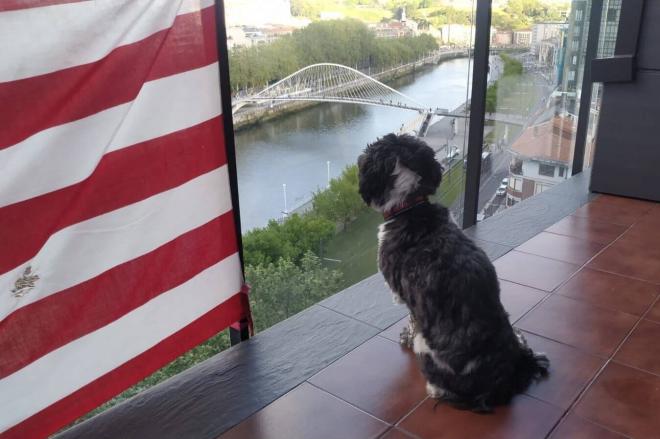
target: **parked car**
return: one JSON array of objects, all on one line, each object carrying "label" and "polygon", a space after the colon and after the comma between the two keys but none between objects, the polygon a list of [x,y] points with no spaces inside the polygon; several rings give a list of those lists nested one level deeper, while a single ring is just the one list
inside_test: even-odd
[{"label": "parked car", "polygon": [[506,177],[502,179],[501,184],[504,185],[508,186],[509,184],[509,179],[510,178]]},{"label": "parked car", "polygon": [[456,146],[452,146],[448,153],[447,158],[451,160],[459,156],[459,150]]},{"label": "parked car", "polygon": [[502,183],[498,188],[496,191],[496,195],[498,196],[502,196],[506,194],[507,188],[507,184]]}]

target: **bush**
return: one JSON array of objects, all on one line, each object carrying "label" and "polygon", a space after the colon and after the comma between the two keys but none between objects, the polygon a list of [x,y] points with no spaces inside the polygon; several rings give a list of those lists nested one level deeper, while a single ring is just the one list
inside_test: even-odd
[{"label": "bush", "polygon": [[335,224],[329,220],[316,215],[307,214],[303,215],[293,214],[285,221],[280,223],[272,219],[266,227],[255,229],[247,233],[243,237],[244,256],[246,265],[265,265],[276,262],[282,258],[287,259],[297,264],[306,252],[311,251],[318,252],[321,242],[328,239],[334,234]]},{"label": "bush", "polygon": [[320,258],[309,250],[302,257],[299,264],[295,264],[291,259],[282,258],[274,263],[263,265],[246,265],[246,280],[251,286],[250,301],[256,331],[261,331],[312,305],[338,291],[341,284],[342,276],[339,271],[327,269],[322,266]]}]

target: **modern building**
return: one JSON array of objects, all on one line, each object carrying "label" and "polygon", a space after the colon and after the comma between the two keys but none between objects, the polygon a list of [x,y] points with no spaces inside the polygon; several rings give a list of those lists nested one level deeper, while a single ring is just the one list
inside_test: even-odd
[{"label": "modern building", "polygon": [[[573,0],[567,29],[563,77],[562,91],[566,96],[566,110],[573,114],[577,113],[577,102],[579,98],[582,83],[584,67],[584,61],[588,36],[588,27],[591,4],[591,0]],[[616,41],[619,18],[622,0],[611,0],[606,3],[607,7],[603,13],[600,26],[598,56],[603,57],[613,55]]]}]

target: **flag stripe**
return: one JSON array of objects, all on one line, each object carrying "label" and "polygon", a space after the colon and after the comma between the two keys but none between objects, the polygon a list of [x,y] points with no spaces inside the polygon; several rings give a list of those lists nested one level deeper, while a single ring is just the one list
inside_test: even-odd
[{"label": "flag stripe", "polygon": [[92,0],[3,0],[0,4],[0,12],[4,12],[8,11],[17,10],[40,7],[49,6],[88,1]]},{"label": "flag stripe", "polygon": [[200,10],[214,4],[213,0],[96,0],[88,2],[70,3],[58,6],[10,11],[0,14],[0,52],[3,56],[0,65],[0,82],[4,82],[27,78],[97,61],[106,56],[117,47],[133,43],[164,29],[170,28],[176,16]]},{"label": "flag stripe", "polygon": [[[208,222],[232,209],[227,170],[227,165],[196,178],[178,187],[133,204],[73,225],[53,234],[39,252],[29,263],[34,273],[41,277],[29,294],[16,298],[11,294],[0,294],[0,321],[12,312],[22,307],[97,276],[113,267],[148,253],[177,237]],[[11,291],[28,264],[24,264],[0,276],[0,291]]]},{"label": "flag stripe", "polygon": [[[162,340],[176,334],[179,329],[189,325],[204,316],[241,289],[240,263],[237,253],[216,264],[180,286],[158,296],[139,308],[123,316],[119,319],[42,357],[24,368],[0,381],[0,412],[4,414],[0,420],[0,432],[26,419],[105,375],[155,346]],[[125,372],[131,375],[131,379],[111,384],[112,393],[100,392],[108,396],[116,393],[152,370],[135,370],[134,366],[132,371]],[[93,399],[97,396],[87,390],[86,395]],[[25,389],[40,389],[40,392],[26,392]],[[161,356],[157,364],[164,363]],[[213,327],[217,329],[218,324],[214,322]],[[104,356],[101,351],[111,353]],[[176,347],[178,353],[182,347]]]},{"label": "flag stripe", "polygon": [[[51,351],[107,324],[142,305],[158,295],[179,285],[215,263],[237,252],[237,246],[233,235],[235,229],[231,211],[202,226],[181,236],[143,256],[117,266],[92,279],[19,309],[0,322],[0,380]],[[190,263],[178,264],[177,260],[182,257],[190,257]]]},{"label": "flag stripe", "polygon": [[[177,16],[171,29],[160,31],[138,42],[117,48],[104,58],[96,62],[22,80],[0,83],[0,120],[5,121],[0,127],[0,149],[8,147],[42,130],[83,118],[95,113],[134,100],[144,82],[153,80],[194,69],[213,63],[217,59],[214,8],[208,7],[201,11]],[[202,29],[200,34],[197,25]]]},{"label": "flag stripe", "polygon": [[173,188],[210,171],[226,163],[226,151],[222,146],[223,132],[221,116],[195,126],[105,155],[92,175],[81,183],[8,206],[0,209],[0,248],[13,249],[7,252],[0,252],[0,273],[13,269],[32,258],[45,243],[50,235],[74,224],[128,205]]},{"label": "flag stripe", "polygon": [[[218,66],[217,62],[208,66],[145,83],[137,98],[131,103],[123,104],[82,119],[45,130],[11,147],[0,151],[0,174],[3,178],[3,183],[0,187],[0,207],[5,206],[60,189],[79,182],[90,176],[103,155],[111,152],[202,123],[221,114]],[[75,156],[75,166],[71,165]]]},{"label": "flag stripe", "polygon": [[243,294],[236,294],[194,322],[128,362],[50,406],[18,425],[0,434],[1,439],[19,439],[45,437],[78,418],[81,413],[86,413],[122,391],[132,384],[146,377],[165,363],[173,360],[180,355],[182,351],[188,350],[216,334],[219,327],[224,328],[248,314],[247,296]]}]

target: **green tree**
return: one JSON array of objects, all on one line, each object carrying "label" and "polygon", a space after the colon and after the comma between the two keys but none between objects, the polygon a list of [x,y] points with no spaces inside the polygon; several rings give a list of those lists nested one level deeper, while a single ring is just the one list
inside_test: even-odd
[{"label": "green tree", "polygon": [[486,112],[491,113],[496,112],[497,106],[498,81],[488,87],[486,97]]},{"label": "green tree", "polygon": [[254,229],[243,235],[244,256],[246,264],[253,265],[264,265],[275,262],[282,258],[298,263],[307,251],[319,251],[320,243],[334,235],[335,225],[332,221],[316,215],[303,215],[293,214],[285,221],[280,223],[272,219],[266,227]]},{"label": "green tree", "polygon": [[258,332],[263,330],[312,305],[338,291],[341,285],[342,276],[339,271],[327,269],[322,266],[320,258],[311,252],[306,252],[298,265],[289,259],[282,258],[273,263],[265,265],[246,265],[246,280],[251,286],[250,298],[255,328]]},{"label": "green tree", "polygon": [[342,223],[345,228],[355,215],[366,208],[358,192],[358,169],[356,164],[345,168],[340,177],[330,181],[329,188],[318,192],[314,194],[313,203],[314,211],[321,216],[336,223]]}]

